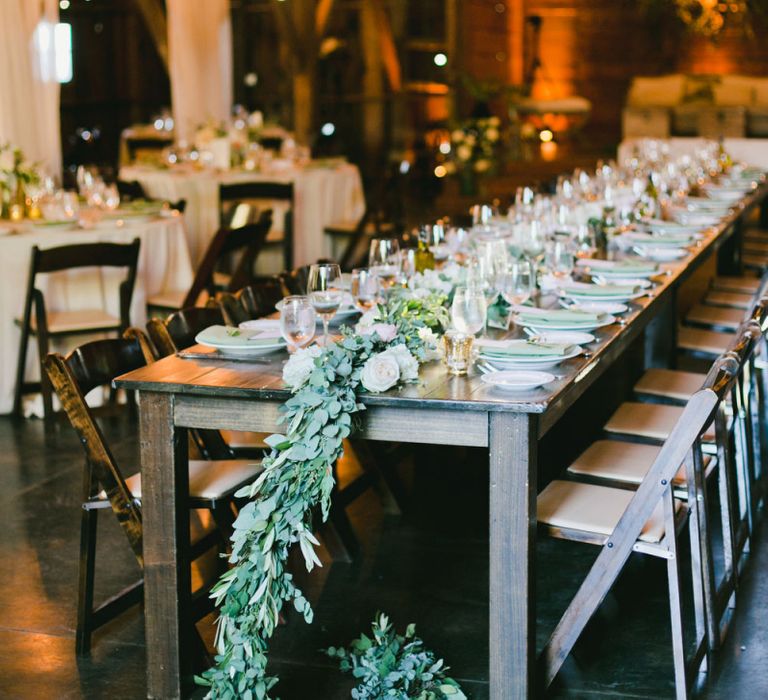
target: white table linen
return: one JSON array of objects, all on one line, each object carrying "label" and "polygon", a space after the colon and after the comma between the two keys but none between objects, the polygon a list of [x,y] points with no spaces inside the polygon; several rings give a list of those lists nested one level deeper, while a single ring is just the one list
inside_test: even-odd
[{"label": "white table linen", "polygon": [[[331,256],[331,243],[324,234],[324,227],[342,222],[355,222],[364,215],[365,203],[361,177],[357,166],[345,163],[331,167],[312,165],[279,173],[266,173],[242,171],[219,172],[194,170],[186,168],[161,169],[144,166],[131,166],[120,169],[120,179],[140,182],[150,197],[174,201],[185,199],[187,203],[185,215],[192,259],[198,264],[219,225],[219,185],[243,182],[277,182],[294,184],[294,264],[298,266],[314,262],[319,258]],[[279,231],[282,225],[282,209],[276,201],[272,206],[274,213],[274,230]]]},{"label": "white table linen", "polygon": [[[128,243],[137,237],[141,240],[136,282],[129,319],[133,325],[142,326],[146,323],[146,297],[164,290],[185,288],[191,285],[193,272],[184,232],[183,217],[173,217],[124,225],[104,226],[97,229],[52,230],[28,229],[16,234],[0,233],[0,350],[3,360],[0,372],[0,414],[9,413],[12,409],[20,336],[20,330],[13,320],[21,317],[25,298],[32,247],[49,248],[73,244],[104,242]],[[110,314],[119,317],[118,285],[125,277],[125,269],[109,269],[82,268],[65,272],[39,275],[37,285],[45,294],[46,308],[50,311],[64,311],[102,307]],[[32,337],[27,356],[26,376],[31,382],[39,377],[39,366],[36,342]],[[52,349],[64,352],[88,339],[85,334],[56,341]]]}]

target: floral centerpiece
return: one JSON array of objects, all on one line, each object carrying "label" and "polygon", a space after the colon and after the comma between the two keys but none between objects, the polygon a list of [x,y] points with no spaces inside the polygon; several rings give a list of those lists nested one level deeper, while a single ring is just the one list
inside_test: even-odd
[{"label": "floral centerpiece", "polygon": [[404,292],[363,316],[355,329],[342,328],[342,339],[323,348],[315,346],[295,352],[284,366],[283,377],[292,394],[281,408],[284,433],[270,436],[266,441],[272,451],[263,461],[263,472],[253,484],[239,491],[237,496],[250,498],[235,521],[229,569],[211,591],[220,612],[216,637],[216,664],[197,681],[209,687],[208,697],[266,699],[278,678],[267,675],[268,641],[276,629],[282,605],[290,602],[309,624],[313,618],[313,610],[287,569],[288,552],[297,544],[308,571],[321,564],[314,547],[319,544],[312,532],[313,514],[319,508],[324,520],[328,517],[334,480],[333,465],[343,453],[343,440],[351,435],[366,406],[360,401],[360,392],[381,392],[418,379],[419,364],[437,358],[437,336],[447,325],[449,317],[443,294],[427,293],[417,297]]},{"label": "floral centerpiece", "polygon": [[461,184],[462,194],[469,195],[477,194],[477,175],[481,175],[491,172],[496,166],[496,151],[500,138],[500,121],[498,117],[492,116],[487,118],[479,118],[468,120],[456,128],[451,133],[451,158],[446,164],[446,169],[449,173],[454,172],[458,174]]},{"label": "floral centerpiece", "polygon": [[26,160],[22,150],[9,144],[0,144],[0,212],[3,218],[11,217],[16,218],[23,218],[25,211],[25,189],[26,185],[37,183],[39,179],[37,165]]}]

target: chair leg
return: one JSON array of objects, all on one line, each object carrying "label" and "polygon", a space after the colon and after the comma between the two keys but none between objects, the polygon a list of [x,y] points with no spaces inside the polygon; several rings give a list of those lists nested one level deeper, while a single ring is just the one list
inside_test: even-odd
[{"label": "chair leg", "polygon": [[76,636],[76,655],[82,655],[90,653],[93,626],[93,608],[96,540],[98,519],[98,510],[83,509],[81,517],[80,563],[79,568],[77,625]]},{"label": "chair leg", "polygon": [[688,684],[686,664],[686,651],[683,626],[679,563],[679,554],[676,540],[673,496],[671,487],[667,489],[664,499],[664,505],[666,529],[665,539],[669,553],[667,560],[667,565],[672,636],[676,696],[677,700],[686,700],[688,696]]},{"label": "chair leg", "polygon": [[233,525],[235,520],[235,516],[232,507],[231,501],[224,501],[216,504],[210,511],[222,538],[223,551],[230,555],[231,551],[231,546],[230,542],[233,531]]},{"label": "chair leg", "polygon": [[53,410],[53,403],[52,399],[53,393],[51,385],[43,365],[43,361],[49,352],[49,346],[47,334],[43,328],[38,328],[37,339],[39,361],[40,381],[40,388],[43,400],[44,414],[44,419],[47,427],[51,427],[54,415]]},{"label": "chair leg", "polygon": [[30,332],[28,320],[25,317],[25,321],[21,329],[21,333],[16,375],[16,381],[14,397],[13,412],[17,417],[22,417],[23,413],[22,406],[24,391],[24,380],[27,355]]}]

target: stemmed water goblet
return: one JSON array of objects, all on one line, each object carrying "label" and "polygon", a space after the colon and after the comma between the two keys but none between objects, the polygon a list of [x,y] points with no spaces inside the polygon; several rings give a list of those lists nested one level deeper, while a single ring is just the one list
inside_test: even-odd
[{"label": "stemmed water goblet", "polygon": [[521,305],[530,299],[533,294],[535,286],[534,264],[526,258],[517,258],[509,261],[506,271],[499,279],[499,290],[505,301],[514,307]]},{"label": "stemmed water goblet", "polygon": [[378,301],[379,282],[377,276],[368,269],[362,268],[352,270],[351,287],[351,293],[355,304],[358,309],[364,312],[368,311],[375,307]]},{"label": "stemmed water goblet", "polygon": [[484,327],[486,315],[486,301],[482,289],[470,287],[456,287],[451,308],[451,315],[454,328],[464,334],[473,336]]},{"label": "stemmed water goblet", "polygon": [[341,287],[341,273],[339,265],[334,263],[311,264],[308,280],[307,292],[313,307],[323,321],[324,335],[324,347],[329,345],[329,324],[342,303],[344,293]]},{"label": "stemmed water goblet", "polygon": [[396,281],[401,269],[401,255],[399,243],[397,239],[389,238],[374,238],[371,242],[369,256],[369,268],[378,278],[381,289],[386,290],[390,288]]},{"label": "stemmed water goblet", "polygon": [[282,336],[293,350],[303,347],[309,343],[315,335],[316,321],[316,312],[311,300],[308,296],[295,295],[284,298],[280,307],[280,328]]}]

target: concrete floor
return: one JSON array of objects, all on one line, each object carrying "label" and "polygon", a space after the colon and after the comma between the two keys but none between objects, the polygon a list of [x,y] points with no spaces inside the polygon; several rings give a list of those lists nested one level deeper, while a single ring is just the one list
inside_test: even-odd
[{"label": "concrete floor", "polygon": [[[362,555],[354,564],[333,563],[324,555],[324,567],[302,583],[316,610],[316,621],[309,627],[294,616],[272,642],[272,666],[282,679],[277,689],[282,700],[348,698],[351,685],[317,649],[344,643],[367,628],[377,609],[387,612],[400,629],[415,621],[419,635],[450,665],[471,699],[488,699],[487,671],[488,641],[487,473],[484,452],[421,448],[415,453],[420,469],[401,468],[408,494],[403,516],[386,515],[377,496],[370,491],[347,509],[362,543]],[[0,698],[142,698],[145,694],[145,655],[142,612],[136,607],[97,634],[91,656],[79,660],[74,653],[74,639],[82,454],[73,433],[65,426],[46,439],[40,421],[17,422],[0,417],[0,510],[4,525],[0,539],[0,557],[6,573],[0,591]],[[552,695],[559,698],[671,698],[674,694],[664,567],[658,561],[632,560],[615,590],[569,660]],[[768,698],[768,629],[765,624],[768,601],[768,533],[764,522],[739,594],[739,604],[730,634],[703,698]],[[548,540],[538,550],[539,646],[567,603],[597,552],[588,546]],[[99,595],[110,595],[138,575],[137,566],[114,519],[106,512],[100,523],[97,581]],[[128,421],[111,420],[104,426],[124,469],[136,460],[137,442]]]}]

